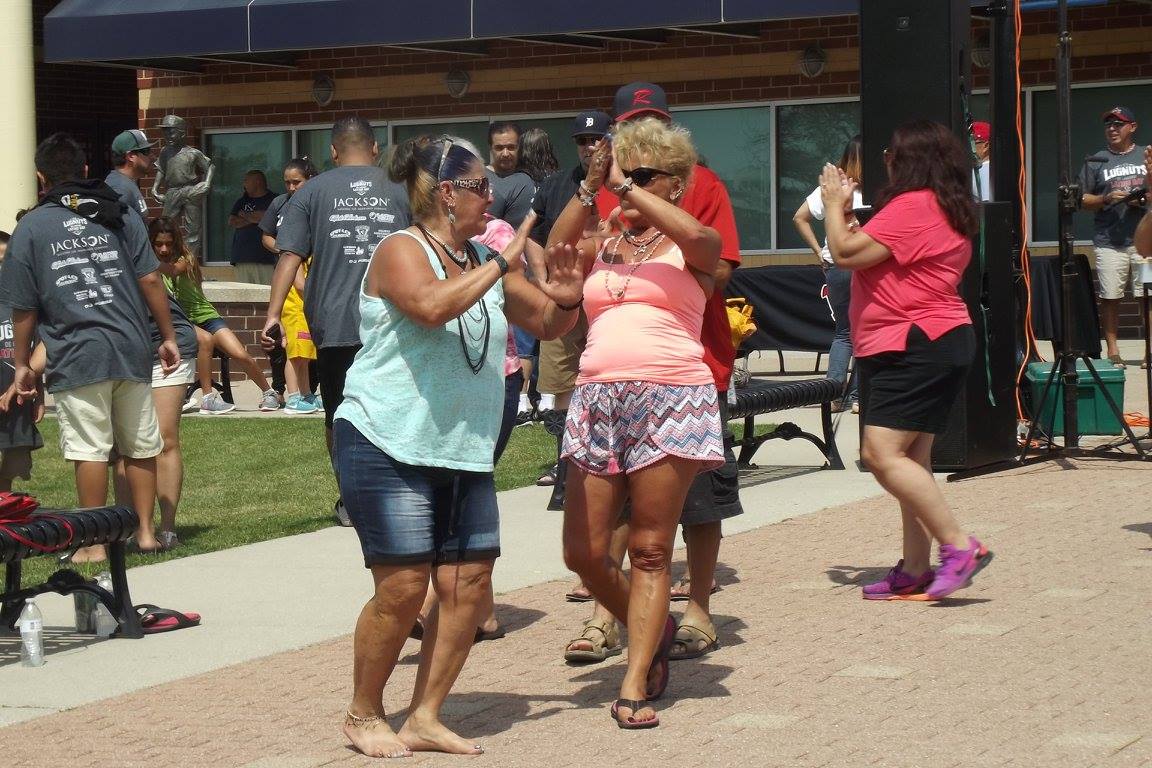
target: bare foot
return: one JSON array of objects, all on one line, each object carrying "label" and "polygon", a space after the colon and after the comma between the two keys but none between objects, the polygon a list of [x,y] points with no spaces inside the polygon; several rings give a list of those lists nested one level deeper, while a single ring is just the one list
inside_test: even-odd
[{"label": "bare foot", "polygon": [[399,733],[399,739],[413,751],[432,751],[465,755],[479,755],[484,753],[483,747],[459,736],[438,721],[416,723],[410,717]]},{"label": "bare foot", "polygon": [[96,546],[85,547],[77,549],[70,559],[72,563],[93,563],[104,562],[107,558],[104,545],[94,545]]},{"label": "bare foot", "polygon": [[394,758],[411,757],[411,749],[399,738],[382,717],[374,715],[363,717],[355,716],[350,713],[346,716],[342,729],[344,734],[358,751],[366,756],[373,757]]}]

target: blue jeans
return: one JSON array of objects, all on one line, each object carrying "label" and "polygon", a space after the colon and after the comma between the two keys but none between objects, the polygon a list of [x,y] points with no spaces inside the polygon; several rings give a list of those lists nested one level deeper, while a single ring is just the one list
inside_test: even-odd
[{"label": "blue jeans", "polygon": [[519,370],[505,377],[505,398],[501,424],[494,451],[494,464],[498,463],[506,447],[515,424],[516,417],[518,412],[519,396],[523,383],[523,370]]},{"label": "blue jeans", "polygon": [[835,327],[833,340],[829,350],[828,378],[845,383],[846,387],[844,399],[854,401],[858,399],[857,382],[854,375],[849,382],[848,370],[853,351],[849,315],[849,309],[851,293],[851,271],[825,265],[825,279],[828,289],[829,300],[834,317]]},{"label": "blue jeans", "polygon": [[433,564],[493,560],[500,555],[499,518],[493,475],[432,467],[418,467],[397,461],[368,440],[348,420],[336,419],[333,427],[335,461],[342,500],[359,538],[366,568],[375,565]]}]

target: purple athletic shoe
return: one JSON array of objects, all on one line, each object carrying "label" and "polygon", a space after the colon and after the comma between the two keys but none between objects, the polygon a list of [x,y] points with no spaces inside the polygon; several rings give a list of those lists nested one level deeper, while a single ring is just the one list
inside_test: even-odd
[{"label": "purple athletic shoe", "polygon": [[904,560],[902,558],[887,574],[883,580],[863,586],[862,597],[867,600],[925,600],[925,590],[934,578],[934,572],[930,569],[917,578],[903,571]]},{"label": "purple athletic shoe", "polygon": [[972,577],[986,566],[992,558],[992,553],[974,537],[969,536],[969,548],[963,550],[947,544],[940,545],[940,565],[932,582],[926,591],[929,600],[939,600],[966,586]]}]

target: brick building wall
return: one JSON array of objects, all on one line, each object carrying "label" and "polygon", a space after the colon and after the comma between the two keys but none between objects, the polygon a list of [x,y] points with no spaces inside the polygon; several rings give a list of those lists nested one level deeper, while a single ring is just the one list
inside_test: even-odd
[{"label": "brick building wall", "polygon": [[[103,177],[110,168],[110,143],[119,132],[135,127],[138,120],[138,83],[136,70],[128,68],[44,63],[38,54],[34,69],[35,86],[37,137],[41,140],[58,131],[65,131],[76,137],[84,147],[88,157],[91,175]],[[39,55],[43,45],[43,16],[56,6],[59,0],[33,0],[33,38]]]}]

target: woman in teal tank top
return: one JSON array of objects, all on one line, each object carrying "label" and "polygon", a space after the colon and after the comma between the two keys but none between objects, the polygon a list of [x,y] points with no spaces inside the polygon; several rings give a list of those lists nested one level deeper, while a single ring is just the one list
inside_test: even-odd
[{"label": "woman in teal tank top", "polygon": [[[483,215],[492,198],[483,165],[474,150],[455,139],[422,137],[399,146],[388,169],[392,180],[406,185],[415,224],[382,240],[369,264],[359,297],[361,349],[347,375],[343,401],[333,417],[334,455],[341,495],[358,536],[375,588],[356,625],[354,690],[343,731],[359,751],[372,756],[403,756],[413,750],[473,754],[483,749],[449,730],[440,720],[440,708],[468,654],[490,590],[491,571],[499,550],[499,521],[491,466],[504,397],[503,364],[508,320],[543,339],[555,339],[574,325],[582,299],[583,270],[571,248],[556,249],[539,269],[549,280],[534,285],[523,276],[522,259],[530,219],[502,255],[468,242],[486,229]],[[426,621],[417,679],[421,682],[401,731],[393,732],[383,717],[382,693],[430,584],[439,599],[438,611]]]}]

